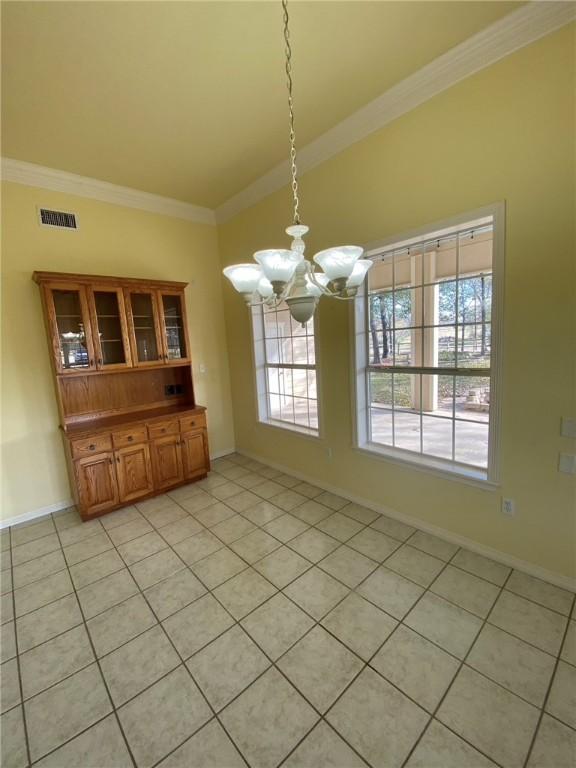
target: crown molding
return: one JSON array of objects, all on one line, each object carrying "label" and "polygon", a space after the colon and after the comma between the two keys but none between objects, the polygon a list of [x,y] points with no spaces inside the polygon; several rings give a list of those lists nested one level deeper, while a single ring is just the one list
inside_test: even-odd
[{"label": "crown molding", "polygon": [[[576,3],[572,2],[542,0],[529,3],[464,41],[400,82],[301,149],[298,154],[298,164],[301,175],[310,170],[399,117],[464,79],[489,66],[508,55],[571,22],[576,19]],[[289,163],[284,161],[216,208],[216,221],[221,224],[289,183]]]},{"label": "crown molding", "polygon": [[214,210],[193,205],[185,202],[90,178],[22,161],[2,157],[1,168],[2,180],[92,199],[203,224],[216,225]]}]

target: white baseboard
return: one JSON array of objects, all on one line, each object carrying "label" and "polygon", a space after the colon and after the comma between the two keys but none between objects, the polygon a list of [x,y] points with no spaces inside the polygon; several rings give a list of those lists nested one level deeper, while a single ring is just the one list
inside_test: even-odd
[{"label": "white baseboard", "polygon": [[0,520],[0,529],[16,525],[33,520],[75,505],[73,499],[68,499],[12,517]]},{"label": "white baseboard", "polygon": [[319,482],[316,478],[294,470],[289,467],[271,461],[267,458],[242,449],[236,449],[237,452],[250,458],[330,492],[384,515],[405,523],[483,556],[565,589],[576,592],[576,580],[566,576],[548,570],[528,561],[523,560],[496,549],[481,544],[475,541],[424,521],[419,518],[399,512],[386,506],[352,494],[348,491],[338,487]]},{"label": "white baseboard", "polygon": [[[71,499],[63,501],[27,512],[23,514],[0,520],[0,530],[8,527],[13,526],[36,519],[61,510],[74,505],[74,501]],[[235,448],[231,448],[213,453],[210,457],[212,461],[235,452]]]}]

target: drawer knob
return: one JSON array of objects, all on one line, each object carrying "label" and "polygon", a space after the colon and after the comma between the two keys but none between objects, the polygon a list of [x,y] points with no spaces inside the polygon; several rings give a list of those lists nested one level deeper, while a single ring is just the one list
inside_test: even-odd
[{"label": "drawer knob", "polygon": [[166,429],[165,428],[161,428],[161,432],[164,433],[166,432]]},{"label": "drawer knob", "polygon": [[89,450],[94,451],[96,449],[96,445],[94,444],[90,444],[89,446]]},{"label": "drawer knob", "polygon": [[193,419],[193,421],[191,421],[191,425],[194,426],[196,425],[196,423]]},{"label": "drawer knob", "polygon": [[132,442],[134,438],[133,437],[132,435],[129,435],[127,439],[130,442]]}]

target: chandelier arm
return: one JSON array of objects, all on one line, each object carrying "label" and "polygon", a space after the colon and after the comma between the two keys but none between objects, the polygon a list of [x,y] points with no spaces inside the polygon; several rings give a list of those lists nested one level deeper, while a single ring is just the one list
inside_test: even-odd
[{"label": "chandelier arm", "polygon": [[289,117],[290,157],[291,185],[292,189],[294,213],[293,214],[293,221],[296,226],[300,224],[297,170],[294,119],[293,98],[292,94],[293,86],[291,61],[292,57],[292,52],[290,40],[289,23],[289,17],[287,4],[287,0],[282,0],[282,5],[284,17],[284,25],[285,57],[286,55],[285,67],[287,82]]},{"label": "chandelier arm", "polygon": [[314,286],[321,290],[322,295],[329,296],[333,295],[331,291],[325,286],[316,280],[315,273],[313,266],[308,262],[309,264],[308,277],[309,275],[310,280]]}]

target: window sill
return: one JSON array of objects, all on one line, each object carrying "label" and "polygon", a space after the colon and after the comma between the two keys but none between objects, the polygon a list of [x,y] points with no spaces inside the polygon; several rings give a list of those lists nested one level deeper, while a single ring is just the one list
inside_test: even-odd
[{"label": "window sill", "polygon": [[430,474],[441,478],[464,483],[489,491],[497,490],[501,485],[497,482],[488,479],[486,471],[460,465],[450,465],[442,461],[429,457],[422,457],[400,449],[390,448],[374,443],[369,442],[362,445],[356,445],[355,450],[365,455]]},{"label": "window sill", "polygon": [[321,438],[320,431],[298,425],[291,424],[291,423],[273,420],[265,420],[259,419],[258,424],[260,425],[285,432],[293,433],[303,437],[315,440],[320,440]]}]

